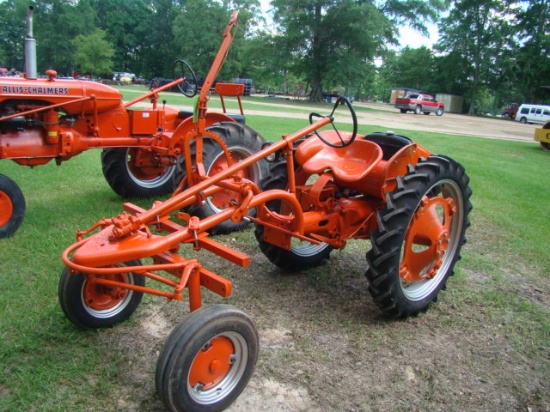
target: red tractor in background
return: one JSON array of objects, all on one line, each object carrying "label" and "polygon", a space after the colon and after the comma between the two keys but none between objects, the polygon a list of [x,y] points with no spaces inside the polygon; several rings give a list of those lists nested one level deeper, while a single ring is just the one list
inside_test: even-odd
[{"label": "red tractor in background", "polygon": [[[156,198],[173,192],[184,176],[182,141],[188,133],[196,127],[197,113],[177,110],[159,103],[159,93],[175,86],[186,96],[192,98],[197,92],[197,79],[191,67],[183,60],[174,62],[174,81],[150,91],[131,101],[124,103],[120,92],[109,86],[90,81],[57,79],[55,70],[47,71],[47,79],[38,79],[32,66],[36,66],[32,48],[32,8],[30,6],[27,21],[28,29],[26,45],[26,57],[31,68],[24,77],[0,77],[0,159],[10,159],[18,164],[32,167],[42,165],[54,160],[58,165],[88,149],[103,148],[101,156],[103,174],[114,191],[124,198]],[[238,96],[241,114],[231,116],[225,113],[207,112],[205,107],[195,109],[204,111],[200,117],[201,125],[207,128],[215,124],[230,123],[223,131],[223,136],[205,140],[202,149],[208,174],[226,166],[218,164],[222,151],[212,140],[223,140],[224,146],[231,148],[235,162],[260,150],[265,141],[251,129],[245,126],[240,97],[243,93],[244,85],[224,83],[216,83],[215,92],[221,96]],[[15,182],[5,175],[0,174],[0,239],[14,234],[22,222],[26,207],[24,196]],[[217,211],[233,200],[230,192],[206,200],[204,205],[193,208],[192,212],[204,216]],[[213,88],[222,60],[212,66],[209,80],[202,88],[209,92]],[[258,184],[265,163],[259,163],[244,173]],[[226,222],[213,230],[220,232],[234,229],[235,225]],[[137,108],[136,104],[150,99],[150,108]],[[220,127],[215,126],[213,133]]]},{"label": "red tractor in background", "polygon": [[[258,333],[250,317],[229,304],[202,305],[201,289],[205,288],[223,297],[231,296],[233,283],[209,270],[198,261],[195,251],[203,249],[241,267],[249,266],[250,257],[210,238],[213,229],[224,224],[239,225],[251,220],[255,226],[254,235],[263,254],[275,265],[286,270],[296,270],[317,265],[328,259],[334,249],[343,250],[350,239],[365,240],[367,288],[377,306],[388,316],[404,318],[426,311],[446,284],[460,258],[471,211],[469,179],[462,166],[447,156],[434,154],[409,138],[388,132],[359,133],[354,109],[347,99],[339,98],[328,115],[310,114],[309,125],[272,143],[264,143],[259,151],[246,157],[238,156],[239,142],[230,150],[236,124],[227,121],[207,128],[207,89],[199,94],[195,118],[189,131],[180,134],[181,123],[171,136],[160,135],[168,144],[162,146],[166,152],[183,155],[184,177],[170,199],[155,202],[149,211],[127,202],[119,216],[101,219],[76,235],[76,242],[62,253],[64,268],[59,279],[58,296],[62,310],[71,322],[83,329],[107,328],[128,319],[140,304],[143,294],[147,293],[173,300],[187,300],[191,314],[170,332],[159,355],[155,375],[156,388],[160,399],[169,411],[220,411],[230,405],[246,386],[253,372],[259,353]],[[224,39],[212,67],[219,68],[225,58],[238,17],[235,11],[224,33]],[[226,199],[217,211],[203,209],[210,199]],[[334,120],[346,116],[350,121],[349,131],[343,131]],[[245,140],[258,135],[249,128],[240,137]],[[262,178],[259,184],[254,182],[255,169]],[[218,166],[215,173],[208,173],[215,162]],[[214,78],[212,69],[206,82]],[[209,152],[220,153],[213,159]]]}]

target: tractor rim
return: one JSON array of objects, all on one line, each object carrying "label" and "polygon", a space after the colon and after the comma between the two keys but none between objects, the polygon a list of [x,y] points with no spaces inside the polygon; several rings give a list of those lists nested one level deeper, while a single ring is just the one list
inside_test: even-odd
[{"label": "tractor rim", "polygon": [[13,214],[13,204],[10,197],[4,192],[0,190],[0,227],[6,225],[10,220]]},{"label": "tractor rim", "polygon": [[[224,189],[216,193],[206,200],[212,210],[218,212],[226,208],[231,206],[237,202],[239,198],[239,193],[234,191]],[[209,168],[207,174],[208,176],[212,176],[227,169],[229,166],[225,153],[222,152],[214,159]],[[236,174],[242,179],[246,179],[254,182],[258,180],[259,172],[258,165],[256,164],[242,170]],[[244,159],[250,156],[251,154],[245,147],[232,147],[230,153],[233,164],[237,164]]]},{"label": "tractor rim", "polygon": [[[315,256],[320,253],[328,247],[329,247],[329,244],[324,242],[317,244],[309,242],[293,237],[292,236],[291,243],[291,250],[294,254],[302,257],[306,257]],[[310,175],[302,170],[298,171],[295,176],[297,186],[298,185],[313,185],[320,175],[314,174]],[[285,214],[289,214],[291,213],[289,209],[283,209]]]},{"label": "tractor rim", "polygon": [[238,384],[246,369],[248,354],[248,347],[243,336],[235,332],[224,332],[209,340],[200,350],[195,357],[191,365],[187,381],[188,393],[195,402],[202,405],[208,405],[218,402],[230,394]]},{"label": "tractor rim", "polygon": [[[95,275],[93,279],[86,279],[82,286],[81,297],[83,305],[87,312],[97,318],[110,318],[115,316],[123,310],[132,297],[133,291],[125,288],[99,284],[94,281]],[[128,274],[116,274],[101,276],[101,278],[108,280],[125,283],[130,283]]]},{"label": "tractor rim", "polygon": [[142,167],[137,166],[135,158],[138,149],[129,149],[128,152],[126,165],[129,176],[134,182],[145,188],[155,188],[162,185],[170,180],[175,170],[175,166],[159,167],[150,166]]},{"label": "tractor rim", "polygon": [[408,227],[402,247],[400,273],[402,290],[408,299],[415,301],[423,299],[437,288],[454,261],[461,235],[463,220],[463,202],[460,189],[457,183],[451,180],[442,180],[428,190],[426,194],[439,193],[437,197],[424,196]]},{"label": "tractor rim", "polygon": [[304,257],[314,256],[318,254],[329,246],[328,244],[323,242],[319,244],[316,244],[299,240],[300,239],[292,238],[291,243],[291,251],[295,254],[299,256]]}]

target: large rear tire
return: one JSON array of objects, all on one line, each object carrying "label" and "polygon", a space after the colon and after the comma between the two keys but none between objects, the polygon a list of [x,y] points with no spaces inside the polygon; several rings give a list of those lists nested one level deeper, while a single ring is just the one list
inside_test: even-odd
[{"label": "large rear tire", "polygon": [[[117,194],[124,198],[152,198],[164,196],[170,194],[175,190],[183,176],[183,172],[180,159],[176,160],[176,164],[169,166],[151,166],[149,160],[151,153],[138,148],[112,148],[103,150],[101,156],[103,173],[108,183]],[[139,165],[140,161],[139,158],[144,155],[148,165],[143,167]]]},{"label": "large rear tire", "polygon": [[[266,257],[275,265],[283,269],[293,271],[307,268],[315,266],[319,264],[324,260],[329,258],[333,248],[326,243],[317,244],[293,239],[290,251],[267,242],[264,239],[264,225],[256,224],[255,235],[261,250]],[[286,162],[275,163],[270,169],[269,176],[261,183],[264,191],[277,189],[286,190],[288,187],[288,175]],[[285,210],[285,205],[278,201],[273,201],[266,205],[269,209],[278,213],[285,214],[290,213]],[[296,174],[297,185],[305,184],[310,176],[297,169]]]},{"label": "large rear tire", "polygon": [[398,178],[397,187],[393,192],[387,194],[385,207],[377,213],[378,228],[371,234],[372,249],[365,255],[369,266],[366,275],[369,282],[369,291],[378,307],[389,316],[403,318],[416,315],[425,310],[437,299],[438,292],[445,287],[447,278],[453,274],[454,265],[460,258],[461,247],[465,242],[465,232],[469,225],[468,215],[471,209],[469,179],[461,165],[449,158],[442,156],[431,156],[427,159],[422,160],[404,176]]},{"label": "large rear tire", "polygon": [[[83,273],[71,274],[65,267],[61,274],[58,289],[58,296],[61,307],[67,318],[77,326],[83,329],[89,329],[108,328],[129,318],[142,300],[143,293],[123,288],[97,284],[87,279]],[[145,286],[145,277],[131,272],[114,275],[93,275],[99,277],[139,286]],[[122,266],[137,266],[141,265],[140,261],[135,260],[118,265]]]},{"label": "large rear tire", "polygon": [[22,192],[16,183],[5,175],[0,175],[0,239],[12,236],[17,230],[21,224],[24,218],[26,208],[26,204],[24,196]]},{"label": "large rear tire", "polygon": [[203,307],[193,312],[170,333],[162,349],[157,362],[156,373],[156,388],[161,400],[169,411],[177,412],[184,411],[221,411],[227,408],[243,391],[251,377],[258,357],[259,347],[259,338],[256,328],[248,316],[241,311],[229,305],[218,304]]},{"label": "large rear tire", "polygon": [[[266,141],[256,132],[248,126],[232,122],[223,122],[212,126],[207,130],[216,134],[224,140],[230,151],[234,164],[261,150]],[[208,198],[203,205],[192,205],[187,208],[186,212],[201,219],[211,216],[232,205],[238,197],[238,193],[227,190],[223,190]],[[203,161],[206,174],[212,176],[228,168],[227,159],[222,149],[214,140],[206,138],[203,141]],[[260,186],[261,180],[267,173],[267,164],[266,160],[261,160],[240,172],[241,176]],[[230,220],[227,220],[209,230],[211,235],[222,234],[242,229],[247,225],[247,221],[235,223]],[[252,209],[249,213],[254,217],[257,212]]]}]

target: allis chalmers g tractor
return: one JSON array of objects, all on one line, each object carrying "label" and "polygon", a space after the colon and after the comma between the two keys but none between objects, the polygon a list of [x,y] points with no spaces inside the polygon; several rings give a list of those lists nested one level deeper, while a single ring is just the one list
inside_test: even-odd
[{"label": "allis chalmers g tractor", "polygon": [[[180,78],[124,104],[119,90],[96,82],[58,79],[54,70],[47,71],[48,79],[38,79],[32,71],[24,78],[0,77],[0,159],[10,159],[18,164],[32,167],[45,164],[53,160],[59,164],[91,148],[103,148],[101,159],[104,176],[114,191],[125,198],[156,197],[172,193],[183,177],[183,153],[182,144],[186,136],[194,127],[193,113],[158,104],[159,92],[177,86],[186,97],[194,97],[197,91],[197,80],[191,67],[181,59],[174,63],[174,77]],[[219,122],[231,122],[220,131],[218,125],[204,135],[220,132],[222,136],[216,135],[203,143],[204,163],[207,175],[225,166],[218,161],[223,152],[214,142],[223,140],[223,146],[231,148],[234,161],[258,151],[265,142],[250,129],[245,127],[241,108],[241,115],[228,115],[224,113],[206,112],[203,106],[200,118],[201,127],[207,127]],[[24,196],[15,182],[0,173],[0,239],[13,235],[22,222],[26,206]],[[233,199],[229,192],[215,198],[211,198],[203,205],[194,208],[193,212],[203,216],[213,213]],[[243,93],[244,85],[217,82],[215,92],[222,96],[238,96]],[[263,162],[242,173],[250,173],[247,177],[259,184]],[[223,60],[218,60],[212,67],[211,81],[202,88],[211,88]],[[29,11],[27,40],[32,40],[32,7]],[[234,229],[235,225],[226,222],[215,229],[220,232]],[[147,108],[137,108],[136,104],[149,99],[152,105]],[[27,59],[36,59],[32,52],[26,51]]]},{"label": "allis chalmers g tractor", "polygon": [[[204,249],[242,267],[249,265],[249,257],[210,238],[210,230],[225,222],[236,224],[252,220],[260,249],[274,265],[291,270],[313,266],[328,258],[333,249],[344,249],[349,239],[363,239],[370,248],[366,254],[369,291],[378,307],[389,316],[405,318],[426,310],[445,286],[460,255],[471,211],[469,180],[462,166],[449,157],[434,154],[408,138],[388,133],[359,134],[354,109],[347,100],[340,98],[329,115],[310,114],[308,126],[273,143],[267,143],[259,152],[235,161],[222,136],[231,135],[233,123],[223,123],[208,129],[205,119],[207,95],[203,89],[198,100],[198,114],[192,130],[183,134],[176,147],[184,156],[185,177],[169,200],[155,202],[149,211],[127,202],[122,213],[115,217],[101,219],[86,230],[77,232],[77,241],[62,253],[64,267],[59,284],[59,300],[64,313],[76,325],[83,328],[105,328],[127,319],[136,309],[145,293],[189,302],[191,314],[172,331],[161,350],[156,369],[156,386],[161,400],[170,411],[222,410],[237,398],[250,378],[258,356],[258,334],[252,320],[241,311],[229,305],[202,305],[201,288],[206,288],[223,297],[231,296],[232,283],[204,267],[193,255],[193,251]],[[192,213],[209,199],[227,193],[235,194],[226,206],[207,216]],[[211,176],[207,172],[207,156],[201,156],[207,141],[222,154],[224,167]],[[269,166],[260,186],[247,177],[247,171],[263,161]],[[335,125],[337,110],[352,119],[351,131],[344,131]],[[237,17],[236,12],[229,22],[222,47],[229,42]]]}]

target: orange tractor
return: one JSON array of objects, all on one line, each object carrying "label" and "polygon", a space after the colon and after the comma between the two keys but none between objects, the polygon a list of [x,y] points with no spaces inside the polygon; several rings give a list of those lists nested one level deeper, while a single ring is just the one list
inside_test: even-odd
[{"label": "orange tractor", "polygon": [[[210,231],[227,222],[237,225],[250,220],[255,226],[254,234],[262,252],[274,265],[291,270],[317,265],[329,257],[333,249],[344,249],[349,239],[365,240],[369,290],[377,306],[389,316],[405,318],[426,310],[445,286],[460,255],[471,209],[469,179],[462,166],[449,157],[437,155],[406,137],[387,133],[358,134],[355,111],[347,100],[339,99],[329,115],[309,114],[309,125],[273,143],[266,143],[260,151],[237,160],[223,138],[234,126],[228,122],[207,129],[206,115],[207,93],[203,90],[199,96],[193,129],[183,135],[177,146],[184,157],[185,176],[171,198],[156,202],[149,211],[127,202],[117,217],[101,219],[86,230],[77,232],[77,241],[62,253],[64,267],[59,284],[59,300],[64,313],[76,325],[83,328],[106,328],[123,321],[133,314],[145,293],[188,302],[191,314],[170,333],[161,351],[156,368],[156,386],[161,400],[170,411],[222,410],[237,398],[251,377],[258,355],[258,333],[250,317],[231,305],[202,305],[201,289],[205,288],[225,298],[232,293],[232,282],[209,270],[193,257],[193,252],[203,249],[243,268],[250,264],[250,257],[210,238]],[[208,142],[222,152],[217,173],[209,175],[204,148]],[[206,215],[194,212],[209,200],[234,194],[217,212]],[[249,171],[264,161],[269,167],[260,185],[249,178]],[[224,57],[237,17],[236,12],[230,20],[220,52],[214,64]],[[352,125],[344,132],[334,120],[341,116],[350,118]]]},{"label": "orange tractor", "polygon": [[[26,77],[0,77],[0,159],[10,159],[18,164],[33,167],[55,160],[58,165],[88,149],[103,148],[101,156],[102,168],[106,180],[116,193],[126,198],[157,197],[172,193],[184,176],[182,141],[195,126],[192,111],[180,111],[159,103],[159,92],[177,86],[185,96],[192,98],[197,92],[197,79],[191,67],[182,59],[173,63],[175,81],[150,91],[131,101],[124,103],[120,92],[109,86],[91,81],[57,79],[55,70],[47,70],[48,79],[38,79],[32,69],[27,71]],[[212,141],[223,140],[225,145],[233,149],[233,158],[238,159],[257,152],[265,142],[249,128],[245,127],[243,113],[232,115],[225,114],[225,104],[223,113],[210,112],[202,114],[200,121],[204,128],[223,122],[230,122],[223,130],[224,135],[204,142],[205,165],[208,174],[223,167],[216,162],[223,153]],[[11,179],[0,173],[0,239],[14,234],[22,222],[26,207],[24,196],[17,184]],[[221,60],[201,89],[208,91],[215,86],[215,92],[221,96],[236,96],[239,102],[245,85],[215,82]],[[215,212],[232,199],[229,194],[225,198],[211,199],[193,212],[207,215]],[[249,178],[259,184],[263,162],[251,168]],[[235,229],[233,224],[225,224],[216,229],[221,232]],[[137,103],[150,100],[150,108],[137,107]],[[31,48],[26,54],[29,62],[36,58]],[[29,10],[28,26],[32,28],[32,6]],[[32,41],[32,29],[28,29],[27,41]]]}]

